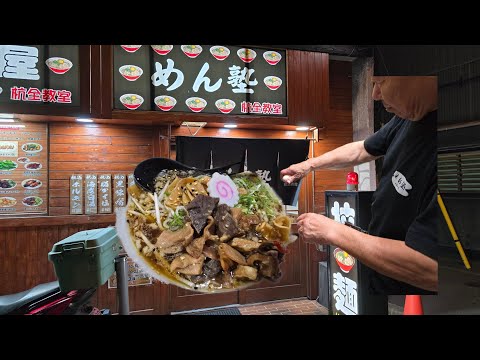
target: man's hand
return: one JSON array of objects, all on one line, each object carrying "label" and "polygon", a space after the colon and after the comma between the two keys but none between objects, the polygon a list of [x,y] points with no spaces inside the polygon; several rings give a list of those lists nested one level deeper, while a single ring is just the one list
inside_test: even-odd
[{"label": "man's hand", "polygon": [[282,170],[280,173],[282,181],[288,184],[290,184],[297,181],[301,179],[309,173],[311,169],[309,165],[308,164],[308,160],[300,163],[294,164],[287,168]]},{"label": "man's hand", "polygon": [[330,244],[330,240],[328,238],[328,234],[329,230],[338,223],[333,220],[326,217],[322,215],[313,213],[304,213],[297,218],[298,230],[300,237],[304,239],[304,241],[309,243],[326,244]]}]

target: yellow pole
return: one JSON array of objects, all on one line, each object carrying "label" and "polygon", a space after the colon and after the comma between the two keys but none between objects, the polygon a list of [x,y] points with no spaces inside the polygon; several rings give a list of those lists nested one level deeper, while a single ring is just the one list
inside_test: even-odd
[{"label": "yellow pole", "polygon": [[456,232],[448,213],[442,198],[438,190],[437,191],[437,199],[446,222],[454,241],[466,268],[471,269],[470,263],[469,262],[466,256],[461,243]]}]

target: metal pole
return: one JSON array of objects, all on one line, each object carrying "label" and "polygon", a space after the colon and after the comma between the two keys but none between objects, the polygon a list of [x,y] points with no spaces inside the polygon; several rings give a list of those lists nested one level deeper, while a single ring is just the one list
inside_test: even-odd
[{"label": "metal pole", "polygon": [[453,239],[461,257],[467,270],[471,270],[471,266],[466,256],[462,245],[457,234],[449,215],[442,198],[440,193],[437,188],[437,199],[443,215],[444,217]]},{"label": "metal pole", "polygon": [[129,315],[129,307],[128,284],[128,272],[127,255],[120,255],[115,258],[115,268],[117,279],[117,296],[119,303],[119,315]]}]

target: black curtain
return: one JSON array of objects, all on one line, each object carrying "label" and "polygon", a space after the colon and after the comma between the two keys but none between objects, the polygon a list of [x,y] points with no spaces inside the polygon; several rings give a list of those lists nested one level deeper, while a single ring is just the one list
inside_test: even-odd
[{"label": "black curtain", "polygon": [[[177,137],[176,148],[176,160],[188,166],[206,169],[210,168],[211,161],[214,168],[231,164],[245,159],[246,169],[259,174],[277,193],[285,204],[292,205],[295,201],[298,190],[298,185],[290,186],[285,186],[280,177],[280,171],[295,163],[301,162],[308,158],[309,140],[257,139],[210,138],[195,137]],[[242,166],[239,171],[244,171]]]}]

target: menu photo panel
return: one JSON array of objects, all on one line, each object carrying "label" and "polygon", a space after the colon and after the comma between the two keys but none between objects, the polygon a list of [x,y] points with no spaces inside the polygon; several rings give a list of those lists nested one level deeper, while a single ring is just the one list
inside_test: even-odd
[{"label": "menu photo panel", "polygon": [[0,125],[0,216],[7,215],[39,214],[44,215],[48,214],[48,156],[47,151],[48,131],[47,124],[37,123],[18,123],[11,125]]}]

